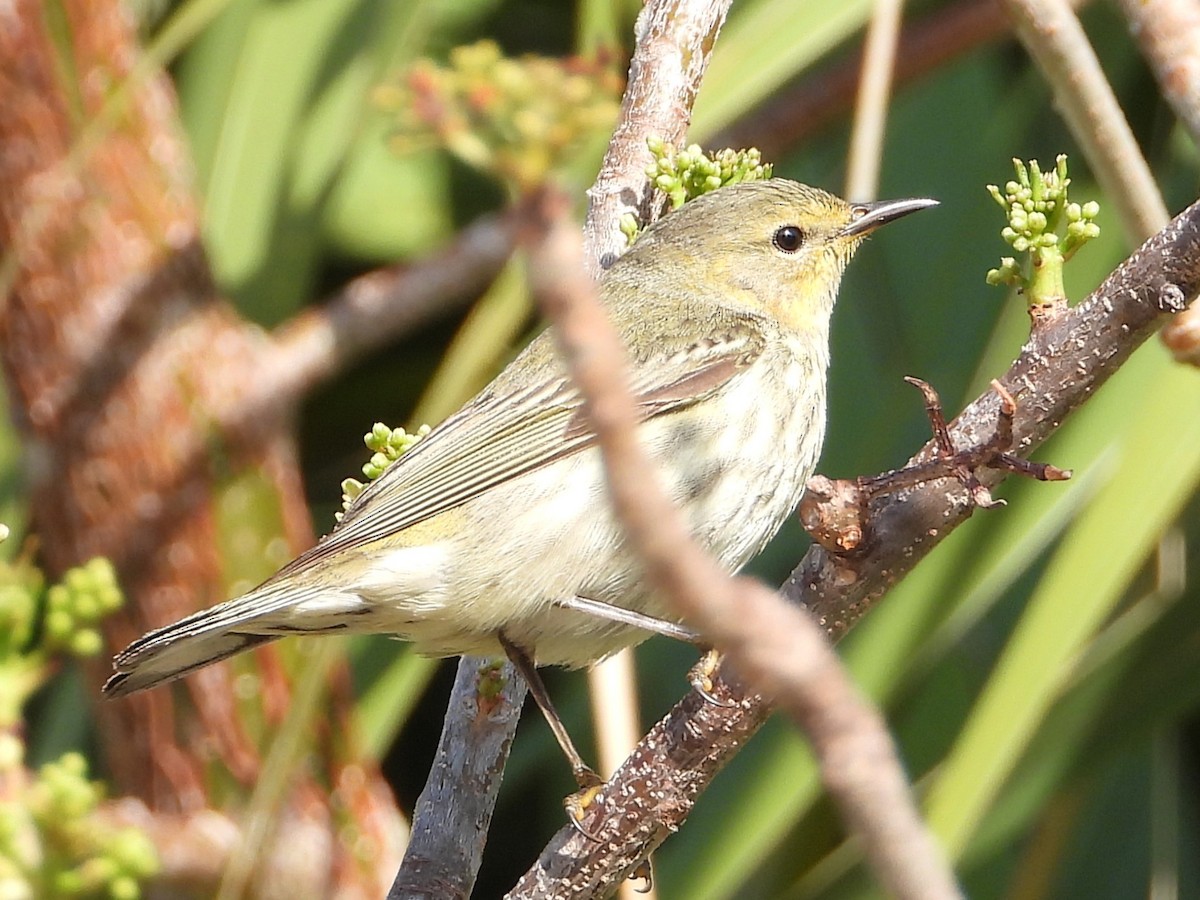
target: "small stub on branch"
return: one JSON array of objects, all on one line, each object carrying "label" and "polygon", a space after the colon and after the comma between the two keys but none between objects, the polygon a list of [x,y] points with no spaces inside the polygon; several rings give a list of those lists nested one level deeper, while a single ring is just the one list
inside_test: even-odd
[{"label": "small stub on branch", "polygon": [[997,380],[991,384],[1001,400],[994,433],[985,442],[960,450],[955,448],[939,395],[931,385],[919,378],[907,377],[906,381],[921,390],[934,438],[934,451],[931,459],[872,477],[862,477],[856,480],[835,480],[818,474],[809,480],[798,510],[801,523],[817,543],[835,556],[849,556],[869,548],[871,519],[870,504],[879,497],[927,482],[945,478],[954,478],[969,492],[973,505],[984,508],[1003,505],[1004,501],[995,499],[976,474],[980,468],[992,468],[1043,481],[1058,481],[1070,478],[1071,472],[1046,463],[1033,462],[1013,455],[1013,420],[1017,404],[1011,393]]},{"label": "small stub on branch", "polygon": [[1196,301],[1165,326],[1161,334],[1162,341],[1172,354],[1176,361],[1194,366],[1200,366],[1200,301]]},{"label": "small stub on branch", "polygon": [[814,540],[831,553],[841,555],[851,553],[863,546],[868,512],[868,495],[855,480],[835,480],[823,475],[814,475],[808,482],[798,510],[801,523]]}]

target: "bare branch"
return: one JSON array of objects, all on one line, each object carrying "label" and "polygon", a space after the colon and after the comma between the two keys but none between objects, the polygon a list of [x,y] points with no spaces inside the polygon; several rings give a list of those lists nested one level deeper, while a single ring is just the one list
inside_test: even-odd
[{"label": "bare branch", "polygon": [[[1114,271],[1092,295],[1030,341],[1000,381],[1017,400],[1012,433],[1022,453],[1028,453],[1059,427],[1069,412],[1083,403],[1167,317],[1200,291],[1200,205],[1190,206]],[[570,882],[606,883],[627,873],[630,860],[638,860],[681,827],[701,791],[767,719],[771,705],[737,687],[722,683],[718,688],[736,701],[732,706],[715,706],[690,692],[653,728],[607,785],[604,823],[586,823],[590,830],[603,826],[603,844],[584,840],[570,828],[559,830],[526,880],[532,884]],[[831,638],[842,637],[886,591],[971,513],[966,490],[944,481],[919,486],[888,497],[871,519],[875,542],[858,555],[834,556],[814,545],[782,588],[785,598],[808,609]],[[1001,399],[991,389],[951,423],[950,432],[957,447],[980,441],[994,432]],[[988,470],[978,473],[984,484],[995,484],[1002,477]],[[934,452],[932,442],[911,460],[922,463]]]},{"label": "bare branch", "polygon": [[485,216],[465,228],[446,249],[411,265],[385,267],[350,281],[323,305],[301,313],[277,330],[266,354],[262,373],[263,389],[274,406],[287,408],[309,394],[315,386],[329,379],[376,350],[432,320],[456,310],[472,299],[495,278],[512,252],[514,240],[512,216]]},{"label": "bare branch", "polygon": [[731,0],[650,0],[637,18],[636,44],[617,125],[593,187],[589,191],[590,202],[585,228],[585,257],[590,275],[596,277],[625,249],[625,238],[618,226],[625,213],[633,213],[646,225],[655,217],[649,206],[653,188],[644,172],[653,161],[645,142],[652,136],[679,146],[686,136],[694,100]]},{"label": "bare branch", "polygon": [[1119,0],[1122,10],[1128,20],[1130,32],[1153,71],[1164,96],[1195,142],[1200,146],[1200,5],[1193,0]]},{"label": "bare branch", "polygon": [[[860,696],[814,622],[751,579],[730,577],[691,538],[682,517],[664,492],[636,436],[636,413],[625,380],[625,351],[599,303],[593,282],[583,271],[578,237],[563,215],[567,206],[562,197],[547,202],[545,230],[533,247],[534,292],[554,326],[563,357],[587,403],[589,421],[603,455],[611,499],[630,544],[643,560],[649,580],[692,623],[699,626],[757,688],[781,701],[784,709],[802,726],[814,745],[828,789],[860,838],[880,880],[897,898],[946,898],[961,897],[944,857],[922,824],[882,717]],[[611,886],[612,881],[588,879],[584,872],[557,884],[550,875],[553,862],[542,856],[545,864],[527,875],[510,897],[590,896]],[[603,798],[583,828],[605,843],[607,829],[623,819]],[[624,877],[637,859],[622,860],[620,876]],[[647,792],[640,801],[653,804],[655,795]]]},{"label": "bare branch", "polygon": [[1114,204],[1131,246],[1144,240],[1164,225],[1169,216],[1155,181],[1076,15],[1064,0],[1004,0],[1020,38],[1053,90],[1056,105],[1061,111],[1105,194]]},{"label": "bare branch", "polygon": [[417,803],[410,842],[401,867],[388,894],[388,900],[435,897],[448,899],[469,898],[480,863],[501,779],[527,688],[523,678],[511,676],[511,667],[467,657],[460,662],[452,691],[450,710],[445,719],[434,766]]}]

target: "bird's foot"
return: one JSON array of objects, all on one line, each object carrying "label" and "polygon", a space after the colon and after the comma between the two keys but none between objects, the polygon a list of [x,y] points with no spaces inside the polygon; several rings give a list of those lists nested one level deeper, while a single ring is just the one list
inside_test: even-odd
[{"label": "bird's foot", "polygon": [[599,841],[598,837],[583,826],[583,820],[588,810],[606,786],[606,782],[593,770],[587,766],[576,766],[573,771],[579,790],[567,796],[563,802],[570,824],[583,836],[594,841]]},{"label": "bird's foot", "polygon": [[715,649],[709,649],[688,672],[688,680],[693,689],[712,705],[723,708],[732,708],[738,704],[719,698],[715,695],[715,681],[723,659],[723,655]]}]

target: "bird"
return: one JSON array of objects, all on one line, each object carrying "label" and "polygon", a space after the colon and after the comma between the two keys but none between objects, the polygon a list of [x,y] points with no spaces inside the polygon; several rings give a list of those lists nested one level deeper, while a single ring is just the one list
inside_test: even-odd
[{"label": "bird", "polygon": [[[588,666],[661,630],[670,633],[674,615],[648,583],[608,503],[602,463],[580,395],[545,331],[470,401],[424,437],[364,489],[329,534],[250,592],[150,632],[117,654],[103,693],[111,699],[154,687],[263,643],[293,634],[384,633],[409,641],[425,656],[508,656],[525,675],[583,787],[597,781],[557,723],[537,666]],[[599,279],[600,300],[628,350],[630,387],[638,412],[638,436],[696,541],[733,573],[759,553],[795,508],[820,456],[825,431],[830,320],[845,267],[868,233],[937,201],[921,198],[855,203],[795,181],[773,178],[724,186],[687,202],[644,230]]]}]

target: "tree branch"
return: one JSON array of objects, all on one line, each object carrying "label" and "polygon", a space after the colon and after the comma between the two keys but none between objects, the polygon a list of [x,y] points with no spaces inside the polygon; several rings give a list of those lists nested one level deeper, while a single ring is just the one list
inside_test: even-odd
[{"label": "tree branch", "polygon": [[[651,191],[644,169],[651,162],[645,140],[652,135],[679,142],[685,133],[694,98],[730,0],[650,0],[638,18],[637,43],[617,128],[592,191],[586,230],[590,237],[586,263],[593,272],[599,272],[607,255],[620,253],[625,240],[618,226],[624,211],[637,210]],[[483,749],[495,742],[506,750],[516,729],[517,716],[480,720],[466,714],[471,705],[473,673],[486,661],[471,657],[461,659],[433,772],[445,772],[447,781],[441,794],[458,804],[474,790],[488,798],[482,808],[490,813],[503,768],[503,759]],[[427,882],[413,869],[419,865],[417,848],[407,853],[394,882],[415,897],[424,889],[439,896],[446,881]],[[480,859],[476,855],[458,855],[454,861],[460,868],[454,882],[471,888]],[[414,835],[424,829],[433,805],[418,803],[413,825]],[[477,822],[456,814],[452,827],[469,829],[468,837],[479,832]],[[510,664],[504,663],[501,676],[524,689],[524,682]],[[512,703],[519,708],[524,692],[513,695]],[[447,760],[453,756],[458,760],[447,769]],[[433,774],[422,797],[432,789]]]},{"label": "tree branch", "polygon": [[428,258],[409,265],[384,267],[350,281],[323,305],[298,314],[277,330],[264,356],[261,392],[274,408],[288,408],[308,395],[315,386],[333,377],[376,350],[432,320],[457,309],[476,296],[495,278],[513,251],[514,239],[512,215],[482,216],[457,235],[448,247]]},{"label": "tree branch", "polygon": [[[532,249],[534,292],[554,326],[560,350],[587,404],[589,422],[603,455],[610,496],[632,549],[641,557],[651,584],[721,649],[757,689],[778,700],[811,740],[829,791],[861,840],[880,880],[895,897],[928,899],[961,897],[944,857],[922,824],[883,718],[862,698],[813,620],[751,579],[731,577],[692,540],[682,517],[664,492],[636,435],[637,418],[625,378],[625,351],[599,303],[593,282],[583,271],[578,237],[565,220],[566,201],[550,197]],[[509,896],[513,898],[592,896],[613,886],[612,876],[625,877],[640,860],[637,856],[622,859],[615,872],[596,879],[579,870],[566,880],[556,878],[556,863],[566,857],[555,854],[547,865],[535,867]],[[610,829],[622,827],[627,803],[649,810],[659,801],[653,790],[624,794],[615,810],[598,798],[599,812],[585,828],[605,847]]]},{"label": "tree branch", "polygon": [[1163,95],[1196,144],[1200,145],[1200,6],[1193,0],[1120,0],[1120,6],[1128,21],[1130,32],[1154,73]]},{"label": "tree branch", "polygon": [[[1117,268],[1095,292],[1029,341],[1001,381],[1019,403],[1013,425],[1014,445],[1025,455],[1058,428],[1069,413],[1083,403],[1167,317],[1200,291],[1200,202],[1190,206]],[[603,829],[604,843],[588,842],[568,827],[557,833],[525,879],[542,884],[552,872],[555,884],[610,883],[628,873],[629,861],[644,857],[684,823],[699,793],[766,720],[772,706],[735,686],[719,685],[721,692],[728,690],[735,706],[715,706],[691,692],[653,727],[621,769],[610,778],[601,814],[582,823],[588,831]],[[973,511],[964,488],[945,480],[915,487],[884,497],[872,512],[866,549],[860,555],[835,557],[814,544],[782,588],[783,597],[809,610],[830,638],[840,638],[897,582]],[[994,432],[1000,400],[991,390],[969,405],[949,427],[956,446],[976,444]],[[1003,476],[989,470],[978,473],[983,484],[996,485]],[[928,460],[934,449],[931,441],[910,462]],[[655,796],[655,804],[637,802],[645,796]]]},{"label": "tree branch", "polygon": [[596,180],[588,193],[590,201],[584,232],[584,255],[589,274],[594,278],[625,250],[626,240],[618,226],[625,213],[633,213],[645,225],[657,217],[649,206],[654,189],[644,172],[653,161],[646,142],[651,136],[679,146],[686,137],[693,104],[714,45],[732,0],[650,0],[637,18],[636,43],[618,122]]}]

